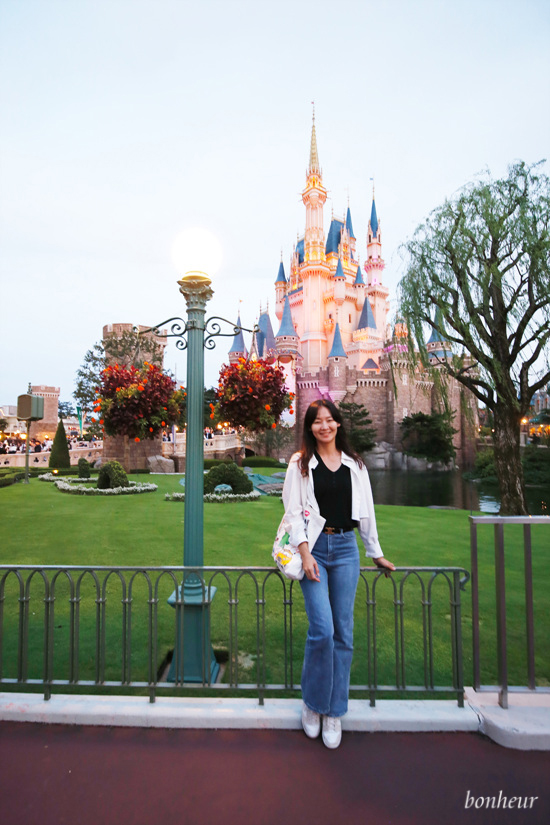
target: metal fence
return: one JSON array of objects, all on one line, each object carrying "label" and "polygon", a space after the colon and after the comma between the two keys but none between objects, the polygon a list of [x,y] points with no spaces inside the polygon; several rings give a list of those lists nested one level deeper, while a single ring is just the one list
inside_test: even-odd
[{"label": "metal fence", "polygon": [[[532,545],[532,527],[545,525],[543,546],[547,556],[550,546],[550,516],[509,517],[488,516],[478,517],[470,516],[471,536],[472,616],[473,646],[473,686],[476,691],[499,691],[499,705],[503,708],[508,708],[508,692],[529,691],[550,692],[550,688],[544,685],[537,685],[537,643],[548,645],[548,614],[541,605],[539,628],[545,624],[547,629],[535,639],[535,605]],[[519,636],[516,631],[513,639],[514,651],[520,651],[524,655],[525,675],[517,685],[509,686],[509,647],[508,626],[512,612],[515,621],[519,618],[524,622],[523,633]],[[484,525],[494,528],[494,568],[486,576],[494,575],[494,583],[487,578],[481,582],[478,528]],[[496,684],[482,684],[482,671],[485,660],[493,658],[496,647]],[[483,616],[480,604],[480,594],[485,594],[492,583],[495,588],[496,602]],[[507,577],[515,579],[513,589],[516,594],[523,582],[523,606],[516,599],[513,603],[507,596]],[[523,527],[522,537],[508,533],[508,564],[505,560],[505,527],[518,525]],[[537,581],[539,594],[547,594],[550,582],[546,581]],[[488,614],[495,616],[495,627],[489,627]]]},{"label": "metal fence", "polygon": [[[262,704],[267,691],[298,691],[307,623],[299,584],[287,581],[273,567],[204,567],[197,571],[182,567],[117,567],[2,565],[0,569],[0,685],[8,690],[41,691],[48,700],[53,691],[148,692],[151,702],[161,691],[213,690],[254,691]],[[378,695],[404,692],[427,696],[447,693],[463,705],[463,670],[461,596],[470,576],[466,569],[455,567],[399,568],[387,579],[378,568],[362,568],[356,600],[355,649],[351,689],[368,697],[373,706]],[[187,671],[186,627],[192,619],[181,585],[192,580],[198,585],[200,650],[204,651],[199,677],[190,682]],[[209,659],[214,656],[221,667],[214,683]],[[165,681],[170,657],[172,681]]]}]

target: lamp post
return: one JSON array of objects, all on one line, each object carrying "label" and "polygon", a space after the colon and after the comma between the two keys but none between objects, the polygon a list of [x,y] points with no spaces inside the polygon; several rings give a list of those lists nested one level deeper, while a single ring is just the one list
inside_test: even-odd
[{"label": "lamp post", "polygon": [[[200,270],[186,271],[178,283],[187,305],[187,319],[171,318],[148,330],[142,330],[141,335],[151,331],[160,336],[162,327],[170,327],[164,337],[177,337],[176,347],[187,350],[187,415],[183,562],[185,570],[182,584],[167,600],[177,611],[177,628],[175,650],[168,677],[170,682],[215,682],[219,668],[210,644],[210,605],[217,589],[205,583],[200,573],[204,565],[204,445],[203,429],[204,379],[204,348],[212,349],[215,345],[214,338],[218,336],[233,336],[244,329],[222,318],[213,317],[205,321],[206,304],[213,295],[210,277]],[[231,331],[223,334],[219,321],[230,325]]]}]

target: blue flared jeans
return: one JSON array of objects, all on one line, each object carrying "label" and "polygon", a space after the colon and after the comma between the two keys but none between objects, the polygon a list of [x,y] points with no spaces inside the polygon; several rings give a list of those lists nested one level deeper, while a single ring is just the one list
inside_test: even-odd
[{"label": "blue flared jeans", "polygon": [[306,642],[301,684],[303,701],[312,710],[323,715],[339,717],[347,713],[351,665],[353,653],[353,626],[355,597],[359,575],[359,553],[354,530],[346,533],[330,535],[322,533],[311,551],[319,567],[320,582],[312,581],[304,577],[300,582],[309,624]]}]

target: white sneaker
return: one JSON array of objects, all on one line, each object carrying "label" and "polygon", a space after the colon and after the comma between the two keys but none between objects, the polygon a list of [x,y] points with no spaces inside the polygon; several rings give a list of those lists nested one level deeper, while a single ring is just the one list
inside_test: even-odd
[{"label": "white sneaker", "polygon": [[322,737],[324,745],[328,748],[334,749],[340,745],[342,734],[341,719],[338,717],[323,716],[323,726]]},{"label": "white sneaker", "polygon": [[321,729],[321,715],[311,710],[304,702],[302,710],[302,724],[304,731],[308,737],[313,739],[319,736]]}]

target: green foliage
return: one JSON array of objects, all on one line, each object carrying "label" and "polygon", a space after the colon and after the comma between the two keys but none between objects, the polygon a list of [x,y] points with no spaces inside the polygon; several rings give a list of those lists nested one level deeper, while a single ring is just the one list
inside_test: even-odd
[{"label": "green foliage", "polygon": [[49,460],[49,468],[70,468],[70,455],[64,426],[61,419],[58,424],[51,450]]},{"label": "green foliage", "polygon": [[401,424],[402,443],[405,452],[411,455],[424,457],[430,461],[440,461],[446,463],[454,459],[456,453],[452,440],[456,430],[452,427],[449,415],[445,413],[439,413],[427,414],[420,412],[404,418]]},{"label": "green foliage", "polygon": [[257,455],[255,456],[246,457],[243,461],[243,466],[252,468],[265,467],[275,467],[283,469],[288,465],[272,457]]},{"label": "green foliage", "polygon": [[101,465],[99,472],[97,485],[98,489],[104,489],[120,487],[128,487],[129,483],[127,475],[124,469],[120,463],[113,460]]},{"label": "green foliage", "polygon": [[529,446],[523,452],[522,457],[525,481],[530,484],[547,485],[550,487],[550,449],[538,448],[534,446]]},{"label": "green foliage", "polygon": [[475,478],[496,479],[497,474],[494,459],[494,453],[493,449],[483,449],[476,454],[473,471],[471,475]]},{"label": "green foliage", "polygon": [[75,415],[76,413],[72,402],[58,402],[58,417],[61,419],[67,418]]},{"label": "green foliage", "polygon": [[293,443],[295,435],[295,429],[286,424],[280,423],[274,428],[270,428],[262,431],[252,432],[247,432],[245,438],[246,445],[251,447],[258,455],[268,457],[275,456],[279,457],[281,453]]},{"label": "green foliage", "polygon": [[204,493],[213,493],[217,485],[222,484],[227,484],[231,486],[233,493],[247,493],[252,491],[253,487],[252,483],[246,475],[235,463],[223,463],[211,469],[204,478]]},{"label": "green foliage", "polygon": [[[550,232],[550,178],[533,165],[518,162],[509,166],[507,178],[494,181],[489,174],[465,187],[455,196],[433,211],[406,246],[409,259],[406,274],[400,283],[400,310],[409,328],[409,349],[418,348],[427,372],[431,375],[440,370],[461,383],[494,414],[495,463],[501,491],[501,514],[526,514],[519,446],[520,419],[527,413],[533,394],[550,381]],[[466,353],[430,364],[426,344],[426,326],[435,331],[456,351]]]},{"label": "green foliage", "polygon": [[0,418],[0,432],[5,432],[8,426],[8,422],[7,419],[3,418]]},{"label": "green foliage", "polygon": [[90,466],[89,462],[84,458],[80,458],[78,461],[78,477],[82,479],[91,477]]},{"label": "green foliage", "polygon": [[343,418],[346,431],[351,445],[354,450],[359,453],[363,453],[372,449],[375,445],[376,429],[369,426],[372,422],[364,405],[353,402],[340,402],[339,409]]}]

